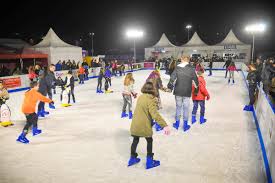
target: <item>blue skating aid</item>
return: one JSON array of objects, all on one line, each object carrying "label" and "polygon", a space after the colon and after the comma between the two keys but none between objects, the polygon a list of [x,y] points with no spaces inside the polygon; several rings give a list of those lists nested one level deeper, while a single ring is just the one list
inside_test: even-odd
[{"label": "blue skating aid", "polygon": [[26,138],[24,133],[21,133],[19,137],[18,137],[16,141],[26,144],[29,143],[29,140]]},{"label": "blue skating aid", "polygon": [[200,124],[202,124],[206,122],[208,120],[203,117],[205,116],[201,116],[200,119]]},{"label": "blue skating aid", "polygon": [[33,135],[34,136],[35,136],[43,132],[42,131],[42,130],[35,128],[32,129]]},{"label": "blue skating aid", "polygon": [[183,130],[184,132],[189,130],[191,126],[189,124],[188,126],[188,121],[184,121]]},{"label": "blue skating aid", "polygon": [[192,123],[193,125],[196,121],[196,116],[194,115],[192,115]]},{"label": "blue skating aid", "polygon": [[53,104],[49,104],[49,108],[54,109],[55,109],[55,106]]},{"label": "blue skating aid", "polygon": [[146,168],[146,169],[150,169],[155,167],[160,166],[160,161],[156,160],[152,160],[154,159],[152,157],[148,157],[147,155]]},{"label": "blue skating aid", "polygon": [[127,112],[122,112],[121,117],[122,118],[128,117],[129,116],[125,113]]},{"label": "blue skating aid", "polygon": [[132,157],[131,157],[128,162],[128,167],[136,164],[140,162],[140,158]]},{"label": "blue skating aid", "polygon": [[133,116],[132,111],[129,111],[129,119],[132,119]]},{"label": "blue skating aid", "polygon": [[164,129],[157,123],[155,125],[156,131],[160,131]]},{"label": "blue skating aid", "polygon": [[253,111],[253,106],[251,105],[246,105],[243,110],[246,111]]},{"label": "blue skating aid", "polygon": [[173,122],[173,127],[178,130],[180,123],[179,119],[178,122],[177,120],[174,124]]}]

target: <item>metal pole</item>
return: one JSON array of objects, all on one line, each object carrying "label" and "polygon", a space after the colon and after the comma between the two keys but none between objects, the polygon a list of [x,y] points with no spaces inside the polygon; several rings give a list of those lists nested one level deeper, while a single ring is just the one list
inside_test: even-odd
[{"label": "metal pole", "polygon": [[253,37],[252,50],[252,63],[254,59],[254,48],[255,44],[254,46],[255,42],[255,35],[253,33]]},{"label": "metal pole", "polygon": [[188,30],[188,42],[189,40],[189,28]]},{"label": "metal pole", "polygon": [[94,33],[92,33],[92,58],[94,53],[93,43],[93,39]]},{"label": "metal pole", "polygon": [[136,62],[136,49],[135,38],[134,41],[134,62]]}]

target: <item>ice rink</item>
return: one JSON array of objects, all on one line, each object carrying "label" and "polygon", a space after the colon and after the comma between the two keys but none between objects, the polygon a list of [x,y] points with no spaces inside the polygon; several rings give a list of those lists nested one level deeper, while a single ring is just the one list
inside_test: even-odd
[{"label": "ice rink", "polygon": [[[76,87],[75,91],[77,103],[68,108],[60,108],[59,94],[54,96],[57,108],[56,110],[50,110],[50,115],[43,119],[39,119],[39,127],[43,130],[43,134],[33,137],[30,133],[27,137],[31,143],[27,145],[18,143],[16,140],[26,122],[24,116],[20,111],[24,92],[12,93],[8,104],[12,111],[12,119],[16,125],[6,128],[0,128],[0,183],[95,183],[99,182],[106,183],[110,182],[119,183],[150,183],[154,182],[163,183],[169,182],[174,183],[220,183],[224,182],[231,183],[259,183],[265,181],[265,176],[260,146],[254,121],[251,114],[242,110],[244,105],[248,102],[248,93],[241,73],[235,73],[235,84],[228,85],[224,75],[224,71],[213,71],[213,76],[209,77],[205,75],[207,86],[211,99],[206,102],[206,117],[208,121],[202,125],[196,122],[189,131],[184,133],[181,127],[178,131],[172,128],[175,112],[175,103],[174,96],[170,93],[160,92],[163,108],[160,112],[171,127],[171,136],[166,136],[161,132],[155,132],[153,151],[156,159],[161,161],[161,166],[150,170],[145,170],[146,156],[146,140],[142,139],[138,147],[138,151],[141,162],[128,169],[127,164],[130,154],[130,147],[132,140],[129,134],[130,120],[120,118],[122,102],[123,77],[112,78],[113,94],[96,94],[97,79],[91,79],[83,85]],[[151,71],[138,71],[133,73],[136,81],[135,88],[140,93],[140,89]],[[161,73],[164,86],[168,84],[169,76]]]}]

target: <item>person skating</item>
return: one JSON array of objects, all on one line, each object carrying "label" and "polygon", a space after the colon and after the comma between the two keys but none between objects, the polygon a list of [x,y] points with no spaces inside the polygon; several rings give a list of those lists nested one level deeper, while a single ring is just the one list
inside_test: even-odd
[{"label": "person skating", "polygon": [[208,64],[209,68],[209,75],[207,76],[212,76],[213,60],[213,58],[210,58],[209,61],[209,66]]},{"label": "person skating", "polygon": [[66,87],[66,90],[68,94],[68,104],[70,104],[70,98],[72,95],[73,103],[77,102],[75,101],[74,88],[75,86],[74,81],[75,83],[74,78],[72,74],[72,70],[69,70],[64,82]]},{"label": "person skating", "polygon": [[[49,67],[49,69],[46,76],[45,77],[46,81],[47,79],[47,83],[50,83],[50,87],[46,88],[48,89],[47,93],[50,99],[52,99],[52,91],[58,84],[59,86],[59,84],[55,76],[55,65],[53,64],[52,63]],[[53,104],[49,104],[49,108],[54,109],[55,109],[55,106]],[[46,68],[45,70],[47,70]]]},{"label": "person skating", "polygon": [[227,79],[228,68],[230,65],[232,61],[232,59],[230,58],[227,60],[226,61],[223,67],[223,68],[226,67],[225,79],[226,77]]},{"label": "person skating", "polygon": [[84,84],[85,70],[83,66],[81,65],[78,71],[79,83],[80,84]]},{"label": "person skating", "polygon": [[176,113],[175,118],[176,122],[173,125],[174,128],[178,129],[180,124],[180,120],[182,112],[182,108],[183,110],[183,131],[185,131],[189,130],[191,126],[189,125],[188,124],[189,115],[190,99],[192,92],[192,85],[193,81],[194,83],[197,88],[196,90],[198,90],[198,80],[197,76],[193,67],[189,64],[190,60],[189,56],[183,56],[181,59],[181,64],[178,65],[175,70],[172,74],[169,82],[167,87],[171,90],[175,89],[174,90],[174,92],[176,103]]},{"label": "person skating", "polygon": [[256,67],[254,64],[252,64],[248,66],[249,70],[248,72],[249,72],[247,76],[248,85],[249,93],[249,98],[250,100],[249,105],[246,105],[243,110],[246,111],[253,111],[253,106],[255,102],[255,94],[257,86],[257,75],[258,77]]},{"label": "person skating", "polygon": [[134,81],[133,75],[132,73],[128,73],[125,78],[124,83],[124,89],[122,93],[123,99],[123,106],[122,111],[121,118],[127,117],[128,116],[126,112],[126,109],[128,105],[129,116],[129,119],[132,119],[132,95],[135,99],[137,97],[137,93],[134,90],[134,85],[135,79]]},{"label": "person skating", "polygon": [[234,72],[237,71],[238,72],[234,62],[232,61],[227,69],[228,69],[229,73],[228,85],[229,83],[230,85],[230,81],[232,78],[233,85],[235,83],[234,76]]},{"label": "person skating", "polygon": [[152,82],[146,82],[142,88],[142,95],[138,98],[136,107],[134,113],[130,129],[130,133],[133,138],[133,141],[131,147],[131,156],[128,162],[128,166],[131,166],[140,162],[140,157],[139,159],[136,151],[138,143],[140,138],[144,137],[147,142],[147,152],[146,169],[154,168],[160,165],[160,161],[152,159],[154,155],[153,150],[153,139],[152,120],[156,120],[164,129],[164,133],[169,136],[170,132],[170,129],[165,121],[159,113],[157,109],[157,102],[155,90],[154,86]]},{"label": "person skating", "polygon": [[103,93],[102,88],[102,82],[104,75],[104,69],[102,68],[100,68],[100,70],[98,78],[97,90],[96,93]]},{"label": "person skating", "polygon": [[30,127],[32,126],[32,132],[33,136],[37,135],[43,132],[39,129],[37,124],[38,120],[38,117],[36,113],[35,112],[35,108],[38,101],[41,101],[53,104],[53,102],[51,99],[44,96],[40,93],[38,92],[39,86],[37,82],[33,81],[30,85],[31,89],[25,93],[25,95],[22,107],[22,111],[25,115],[27,120],[22,132],[17,139],[18,142],[25,143],[29,143],[29,141],[26,137],[27,134]]},{"label": "person skating", "polygon": [[112,74],[109,67],[106,67],[105,70],[105,78],[104,76],[105,80],[105,93],[111,93],[114,92],[110,89],[111,85],[111,80]]},{"label": "person skating", "polygon": [[14,124],[12,123],[10,118],[11,114],[10,110],[7,104],[6,103],[7,100],[9,100],[9,96],[10,98],[8,91],[4,86],[2,81],[0,81],[0,117],[1,115],[0,122],[1,126],[6,127],[11,126]]},{"label": "person skating", "polygon": [[196,114],[198,109],[198,105],[200,105],[200,124],[202,124],[206,122],[206,119],[204,118],[205,114],[205,99],[208,100],[210,99],[210,96],[206,88],[206,83],[203,76],[204,72],[203,70],[197,72],[199,84],[199,89],[197,92],[196,89],[193,84],[192,89],[192,96],[193,104],[192,119],[192,123],[195,123],[196,121]]}]

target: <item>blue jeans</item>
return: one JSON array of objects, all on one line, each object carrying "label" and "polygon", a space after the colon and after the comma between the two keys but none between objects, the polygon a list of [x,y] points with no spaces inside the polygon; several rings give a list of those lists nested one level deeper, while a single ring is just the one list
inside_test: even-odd
[{"label": "blue jeans", "polygon": [[189,111],[190,101],[190,97],[187,97],[175,96],[176,104],[176,118],[175,116],[176,121],[179,121],[181,117],[182,111],[183,109],[183,119],[184,121],[188,121],[189,117]]},{"label": "blue jeans", "polygon": [[200,116],[204,116],[205,112],[205,101],[203,100],[201,101],[197,100],[193,100],[193,105],[194,103],[193,108],[192,115],[195,116],[197,112],[198,108],[198,106],[199,104],[201,108],[200,112]]}]

